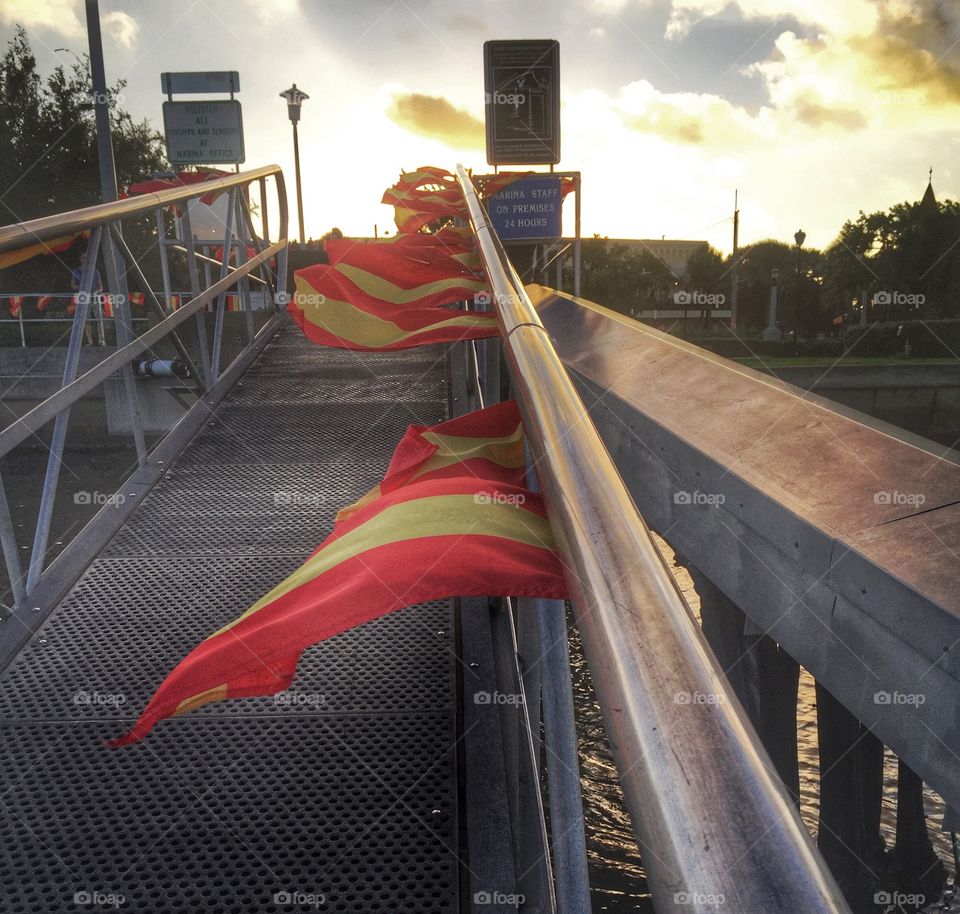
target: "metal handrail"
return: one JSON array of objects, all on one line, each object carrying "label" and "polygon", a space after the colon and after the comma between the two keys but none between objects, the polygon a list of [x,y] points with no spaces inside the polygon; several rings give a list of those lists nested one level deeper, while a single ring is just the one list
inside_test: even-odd
[{"label": "metal handrail", "polygon": [[458,165],[457,174],[493,294],[493,304],[501,325],[506,361],[565,571],[575,615],[657,911],[834,914],[850,914],[845,900],[806,831],[773,766],[708,647],[597,432],[496,233],[491,229],[468,173]]},{"label": "metal handrail", "polygon": [[117,370],[143,353],[189,318],[203,309],[237,281],[237,275],[243,275],[257,267],[283,248],[283,243],[277,242],[264,250],[225,278],[215,283],[198,296],[141,335],[117,349],[86,372],[61,388],[8,426],[0,430],[0,456],[5,455],[39,430],[59,413],[76,402],[116,373]]},{"label": "metal handrail", "polygon": [[[65,358],[62,387],[0,432],[1,457],[53,420],[54,424],[41,500],[27,574],[22,578],[16,539],[6,496],[0,479],[0,546],[8,572],[15,604],[20,605],[43,579],[48,543],[71,406],[119,370],[140,468],[145,468],[149,453],[141,416],[137,388],[131,362],[167,335],[203,391],[209,391],[219,378],[226,291],[235,285],[243,302],[248,349],[257,340],[250,303],[249,278],[254,270],[266,268],[271,257],[278,255],[276,282],[281,292],[285,283],[288,215],[284,178],[278,166],[270,165],[193,184],[0,227],[0,252],[87,230],[92,234],[85,252],[72,328]],[[157,221],[164,293],[170,301],[170,273],[165,254],[163,208],[217,192],[227,192],[227,212],[220,277],[201,291],[189,207],[183,209],[182,219],[192,299],[178,310],[167,313],[122,236],[120,220],[153,212]],[[83,374],[78,376],[80,351],[89,308],[93,299],[97,257],[103,254],[109,293],[115,297],[116,350]],[[258,181],[262,208],[266,206],[266,179],[274,177],[279,211],[278,241],[257,240],[247,206],[246,188]],[[139,336],[134,336],[127,292],[128,271],[144,288],[147,302],[160,317],[159,322]],[[201,364],[197,367],[176,329],[190,317],[195,317]],[[255,243],[259,253],[232,268],[229,261],[234,239],[245,247]],[[212,347],[208,352],[203,309],[217,301]],[[267,269],[266,284],[271,288],[271,273]]]},{"label": "metal handrail", "polygon": [[[132,197],[0,227],[0,254],[33,243],[85,231],[109,222],[150,212],[160,207],[176,204],[217,191],[224,191],[270,177],[275,178],[282,209],[286,209],[286,192],[282,171],[278,165],[267,165],[246,171],[197,183]],[[286,213],[281,213],[281,225],[286,226]]]}]

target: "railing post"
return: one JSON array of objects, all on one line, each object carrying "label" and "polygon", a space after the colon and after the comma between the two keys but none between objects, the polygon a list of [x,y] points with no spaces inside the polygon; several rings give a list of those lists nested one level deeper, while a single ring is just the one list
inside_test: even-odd
[{"label": "railing post", "polygon": [[[211,357],[211,368],[214,380],[219,379],[220,371],[221,349],[226,293],[223,293],[217,297],[214,336]],[[236,188],[232,188],[229,192],[223,247],[223,257],[220,267],[220,280],[225,279],[229,272],[229,262],[233,241],[233,226],[236,196]]]},{"label": "railing post", "polygon": [[[114,300],[114,320],[117,350],[127,345],[133,338],[126,273],[122,268],[122,261],[111,233],[107,230],[103,237],[104,258],[108,279],[108,289]],[[138,457],[138,462],[141,467],[146,464],[147,452],[140,411],[137,387],[131,364],[127,361],[121,369],[122,380],[127,401],[132,433]]]},{"label": "railing post", "polygon": [[25,591],[14,528],[9,510],[9,506],[3,482],[2,473],[0,473],[0,542],[10,583],[14,606],[20,605],[25,597]]},{"label": "railing post", "polygon": [[[145,290],[145,300],[158,314],[159,319],[163,320],[166,315],[166,311],[160,303],[135,259],[115,225],[112,230],[116,243],[130,264],[129,269],[143,286]],[[197,378],[199,373],[193,359],[176,330],[172,330],[170,334],[173,345],[191,373],[192,377]]]},{"label": "railing post", "polygon": [[[514,823],[514,851],[517,862],[518,886],[528,909],[539,914],[556,914],[556,898],[540,785],[539,744],[540,714],[539,679],[533,663],[525,672],[520,651],[519,626],[512,599],[491,600],[491,623],[497,670],[497,682],[503,690],[503,699],[498,702],[506,764],[509,805]],[[527,693],[527,681],[536,689],[536,694]]]},{"label": "railing post", "polygon": [[[245,275],[238,282],[238,292],[244,316],[248,344],[253,341],[255,335],[249,281]],[[245,207],[244,195],[238,194],[235,201],[235,214],[237,238],[239,242],[238,247],[237,261],[239,265],[241,254],[246,259],[246,248],[252,240],[248,235],[244,217]]]},{"label": "railing post", "polygon": [[[185,241],[188,272],[191,285],[191,298],[196,298],[200,293],[199,271],[189,209],[189,205],[184,205],[181,220],[182,231],[186,236]],[[195,319],[203,380],[205,390],[209,390],[213,386],[214,380],[207,337],[205,316],[203,310],[196,314]]]},{"label": "railing post", "polygon": [[[66,407],[56,415],[38,513],[25,590],[29,593],[36,585],[42,575],[69,421],[70,408]],[[96,263],[103,235],[102,228],[96,228],[92,236],[85,255],[73,321],[65,359],[62,380],[64,386],[74,380],[77,375],[87,315],[96,273]]]},{"label": "railing post", "polygon": [[164,299],[164,311],[169,314],[172,310],[171,301],[172,290],[167,247],[166,228],[163,207],[158,207],[156,211],[156,218],[158,237],[158,243]]}]

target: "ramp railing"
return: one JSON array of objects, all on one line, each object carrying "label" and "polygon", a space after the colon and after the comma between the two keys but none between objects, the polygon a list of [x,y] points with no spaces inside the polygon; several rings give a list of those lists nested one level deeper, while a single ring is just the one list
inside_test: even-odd
[{"label": "ramp railing", "polygon": [[501,323],[503,353],[513,392],[521,409],[535,471],[546,498],[552,526],[565,567],[574,612],[657,911],[841,914],[849,909],[708,646],[564,368],[465,171],[458,166],[458,178],[493,294],[491,304]]},{"label": "ramp railing", "polygon": [[[233,289],[243,315],[246,342],[230,364],[237,363],[264,334],[272,333],[277,321],[271,320],[256,331],[249,284],[252,279],[266,290],[273,310],[285,296],[288,212],[284,180],[280,167],[270,165],[186,186],[158,191],[0,228],[0,254],[56,238],[89,232],[66,353],[61,388],[0,431],[0,459],[53,422],[45,477],[27,569],[24,574],[8,501],[0,474],[0,542],[15,607],[21,605],[44,578],[50,533],[71,407],[100,385],[119,375],[123,389],[123,401],[141,470],[146,465],[150,452],[144,431],[135,362],[168,338],[200,395],[210,391],[227,368],[221,364],[227,294]],[[83,374],[78,373],[86,323],[95,313],[91,309],[100,302],[97,263],[102,255],[116,338],[116,349]],[[122,220],[155,214],[163,290],[156,293],[122,235]],[[226,206],[216,238],[198,238],[191,224],[190,201],[226,196]],[[262,234],[267,235],[267,180],[272,178],[279,217],[276,240],[258,237],[251,214],[251,189],[258,187]],[[152,314],[152,326],[135,336],[127,277],[134,277]],[[184,256],[190,294],[181,296],[172,292],[169,251]],[[177,330],[192,318],[196,322],[196,359]],[[170,207],[179,209],[179,238],[166,237]],[[209,342],[204,311],[214,310],[212,338]]]}]

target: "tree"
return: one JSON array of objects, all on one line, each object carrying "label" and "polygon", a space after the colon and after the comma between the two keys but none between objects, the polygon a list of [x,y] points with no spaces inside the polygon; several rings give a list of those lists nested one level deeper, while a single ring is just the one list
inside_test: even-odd
[{"label": "tree", "polygon": [[938,202],[930,201],[896,204],[888,210],[867,214],[861,211],[857,219],[844,224],[836,241],[826,252],[824,294],[834,314],[849,312],[853,299],[860,299],[864,292],[877,303],[870,317],[880,319],[959,317],[960,313],[960,247],[955,243],[960,234],[960,204],[953,201]]},{"label": "tree", "polygon": [[[92,86],[87,58],[78,59],[68,71],[59,65],[45,81],[41,78],[25,30],[18,26],[0,61],[0,202],[8,221],[21,221],[100,202],[100,192]],[[121,188],[168,166],[163,152],[162,136],[151,128],[147,120],[137,123],[119,105],[126,82],[120,80],[108,92],[118,182]]]},{"label": "tree", "polygon": [[[25,30],[18,25],[0,60],[0,223],[18,222],[101,202],[91,77],[87,57],[77,59],[69,70],[60,65],[44,80],[40,75]],[[161,135],[152,129],[147,120],[137,123],[121,106],[124,81],[119,81],[108,91],[117,177],[120,189],[167,167]],[[3,287],[55,291],[68,287],[69,268],[75,265],[77,250],[58,257],[39,257],[3,272]],[[146,251],[156,244],[156,228],[151,217],[125,223],[125,238],[135,254]]]},{"label": "tree", "polygon": [[[650,252],[625,245],[610,243],[607,239],[597,236],[582,241],[583,295],[610,308],[625,313],[663,306],[671,296],[675,280],[668,266]],[[568,271],[565,282],[569,284],[573,282],[572,272]]]}]

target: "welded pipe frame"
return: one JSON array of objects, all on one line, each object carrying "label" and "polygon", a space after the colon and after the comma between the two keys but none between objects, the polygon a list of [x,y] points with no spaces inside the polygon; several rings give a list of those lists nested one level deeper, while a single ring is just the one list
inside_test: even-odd
[{"label": "welded pipe frame", "polygon": [[569,586],[576,619],[657,911],[752,914],[849,914],[849,907],[806,831],[755,732],[736,699],[592,423],[498,238],[489,226],[469,176],[461,165],[456,169],[501,324],[505,356]]}]

